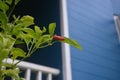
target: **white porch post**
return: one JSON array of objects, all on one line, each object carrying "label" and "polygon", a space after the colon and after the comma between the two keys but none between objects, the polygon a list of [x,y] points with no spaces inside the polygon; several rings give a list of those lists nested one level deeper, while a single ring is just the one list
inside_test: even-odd
[{"label": "white porch post", "polygon": [[[71,67],[71,61],[70,57],[71,59],[70,52],[70,46],[68,44],[62,43],[62,61],[63,65],[62,63],[63,67],[63,80],[72,80]],[[68,23],[68,19],[67,15],[68,17],[67,12],[67,0],[60,0],[60,12],[61,26],[61,35],[64,36],[69,37],[69,31]]]}]

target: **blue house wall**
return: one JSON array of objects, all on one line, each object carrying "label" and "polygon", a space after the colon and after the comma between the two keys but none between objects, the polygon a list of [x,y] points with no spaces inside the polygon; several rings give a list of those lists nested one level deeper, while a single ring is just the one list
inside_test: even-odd
[{"label": "blue house wall", "polygon": [[68,10],[68,17],[69,27],[70,37],[75,39],[79,41],[79,44],[80,42],[83,48],[82,52],[72,47],[70,48],[71,50],[71,58],[72,76],[73,80],[120,80],[120,43],[119,43],[115,27],[113,19],[113,10],[111,2],[111,0],[71,0],[67,0]]},{"label": "blue house wall", "polygon": [[113,8],[114,14],[120,14],[120,0],[111,0]]}]

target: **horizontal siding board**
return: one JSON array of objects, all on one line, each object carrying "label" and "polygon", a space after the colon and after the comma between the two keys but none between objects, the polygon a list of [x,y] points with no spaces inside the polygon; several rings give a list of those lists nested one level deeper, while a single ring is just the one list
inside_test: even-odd
[{"label": "horizontal siding board", "polygon": [[[114,32],[112,33],[112,31],[111,32],[106,32],[106,34],[104,34],[105,31],[100,31],[100,29],[97,29],[91,26],[91,27],[87,27],[87,30],[86,27],[82,28],[83,31],[80,30],[79,32],[77,32],[78,29],[77,28],[79,28],[79,27],[77,27],[74,29],[74,31],[72,30],[71,33],[76,33],[76,34],[79,34],[80,36],[83,36],[83,34],[88,37],[84,37],[84,38],[91,37],[92,38],[91,35],[93,36],[95,36],[93,37],[94,38],[94,37],[97,37],[97,39],[99,39],[99,40],[104,40],[105,42],[108,43],[108,42],[112,44],[116,44],[117,45],[118,44],[118,40],[116,38],[118,38],[116,33],[115,33]],[[71,26],[76,26],[74,24],[76,24],[77,25],[77,22],[74,20],[72,22],[74,22],[74,24],[71,24]],[[109,37],[113,35],[113,38],[112,39],[109,39],[110,38],[104,37],[104,36],[109,36]],[[81,25],[81,26],[86,26],[86,25]],[[104,36],[101,36],[102,33]],[[75,34],[74,36],[78,37]],[[90,28],[92,27],[93,29]],[[97,36],[96,33],[97,33]],[[81,38],[78,38],[81,39]],[[79,23],[78,24],[79,25]],[[90,30],[88,31],[88,30]],[[82,23],[81,23],[82,24]],[[114,34],[113,33],[114,33]],[[115,35],[115,36],[114,35]],[[109,45],[109,44],[108,45]]]},{"label": "horizontal siding board", "polygon": [[120,14],[120,0],[111,0],[113,8],[114,14]]},{"label": "horizontal siding board", "polygon": [[68,14],[70,37],[75,39],[79,42],[80,42],[83,48],[82,52],[72,47],[71,48],[71,60],[73,76],[73,80],[119,80],[120,78],[120,68],[119,70],[120,64],[120,46],[117,35],[113,19],[113,12],[110,0],[100,1],[102,0],[91,0],[93,1],[85,0],[68,0]]},{"label": "horizontal siding board", "polygon": [[[83,62],[95,65],[96,66],[98,66],[102,68],[102,67],[105,68],[112,70],[110,71],[120,72],[120,70],[117,69],[120,67],[120,65],[117,65],[120,63],[114,60],[108,59],[107,59],[103,57],[95,55],[90,56],[84,55],[80,58],[77,56],[73,56],[73,60],[72,58],[73,62],[76,61],[76,63]],[[87,60],[85,59],[87,56]],[[82,66],[84,66],[83,64]],[[100,59],[102,60],[99,60]],[[79,64],[78,63],[78,65],[79,65]]]},{"label": "horizontal siding board", "polygon": [[[82,71],[78,70],[73,70],[76,71],[75,73],[73,72],[73,75],[76,76],[74,78],[74,80],[81,80],[79,79],[84,80],[111,80],[107,78],[107,79],[97,75],[89,73],[89,72]],[[74,75],[75,74],[76,74],[78,75]],[[82,75],[79,75],[80,74]],[[78,76],[79,76],[79,77],[78,78]]]},{"label": "horizontal siding board", "polygon": [[[99,77],[103,77],[104,80],[105,76],[107,78],[110,80],[119,80],[120,76],[120,72],[114,69],[100,65],[97,65],[97,64],[85,61],[84,60],[76,61],[76,59],[72,61],[74,62],[71,64],[76,65],[77,62],[78,63],[80,64],[77,64],[78,67],[73,66],[72,68],[73,72],[76,71],[76,72],[79,71],[86,72],[93,76],[96,75]],[[81,74],[80,72],[78,77],[82,75],[82,72]],[[76,75],[78,74],[74,74],[72,75]],[[83,80],[85,80],[84,78]]]},{"label": "horizontal siding board", "polygon": [[[69,4],[73,3],[72,4],[72,5],[69,6],[68,4],[69,8],[70,9],[71,8],[75,8],[77,10],[78,7],[80,11],[81,8],[82,10],[81,14],[82,13],[87,13],[84,11],[88,11],[90,14],[90,15],[94,15],[95,14],[95,15],[102,14],[102,16],[106,15],[107,18],[107,15],[111,15],[106,13],[109,13],[108,10],[112,10],[110,9],[112,8],[107,5],[106,4],[103,0],[103,4],[101,4],[101,1],[95,0],[97,1],[93,0],[95,1],[89,1],[89,2],[85,0],[73,1],[75,0],[69,0],[68,3]],[[99,3],[100,1],[100,4],[96,4],[96,2]],[[98,12],[96,10],[96,6],[98,11]],[[96,14],[94,13],[98,13],[99,14]],[[105,12],[105,14],[102,13]],[[108,4],[110,4],[109,2]],[[79,10],[78,12],[80,12]],[[92,12],[93,14],[91,14]],[[87,16],[86,14],[85,16]],[[108,0],[107,1],[108,3]],[[91,3],[91,4],[90,5],[90,3]],[[74,6],[75,5],[77,6]],[[86,5],[88,6],[85,6]],[[88,7],[89,7],[89,8],[88,9]]]},{"label": "horizontal siding board", "polygon": [[[111,79],[110,77],[106,77],[106,76],[93,73],[90,72],[77,69],[72,69],[76,72],[73,72],[74,77],[75,75],[74,79],[77,80],[120,80],[117,78],[120,78],[119,75],[110,75],[115,78]],[[101,74],[102,74],[102,73],[101,72]]]}]

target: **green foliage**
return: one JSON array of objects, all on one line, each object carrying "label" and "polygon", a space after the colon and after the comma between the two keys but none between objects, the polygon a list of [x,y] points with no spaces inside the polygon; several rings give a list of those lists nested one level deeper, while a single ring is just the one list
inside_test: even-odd
[{"label": "green foliage", "polygon": [[1,1],[0,2],[0,9],[5,12],[9,9],[9,7],[5,2]]},{"label": "green foliage", "polygon": [[14,60],[18,57],[25,57],[26,51],[25,53],[22,49],[18,48],[13,48],[11,51],[11,53],[12,57],[10,57]]},{"label": "green foliage", "polygon": [[23,27],[28,27],[33,24],[34,24],[34,18],[28,15],[25,15],[27,16],[23,16],[20,20],[20,24],[21,23]]},{"label": "green foliage", "polygon": [[1,28],[5,28],[4,27],[7,23],[8,22],[7,17],[4,13],[5,12],[0,11],[0,16]]},{"label": "green foliage", "polygon": [[19,70],[15,69],[9,69],[7,70],[3,70],[3,75],[10,76],[11,78],[11,75],[13,79],[14,78],[17,80],[19,79],[19,74],[18,76]]},{"label": "green foliage", "polygon": [[49,23],[49,33],[52,37],[54,34],[54,33],[56,25],[55,23],[51,23],[50,25]]},{"label": "green foliage", "polygon": [[[50,23],[47,30],[46,27],[43,27],[41,30],[40,27],[37,25],[35,25],[34,20],[34,18],[32,16],[26,15],[22,17],[20,16],[16,17],[18,16],[13,15],[13,19],[14,20],[10,21],[10,17],[14,8],[20,0],[0,0],[0,52],[0,80],[4,80],[6,76],[8,76],[15,79],[16,80],[25,80],[24,78],[20,78],[19,75],[20,72],[18,68],[17,69],[17,64],[24,60],[25,59],[29,57],[39,48],[44,48],[51,45],[56,42],[54,39],[54,35],[56,24],[57,23]],[[60,41],[66,43],[67,43],[79,49],[83,49],[82,48],[77,41],[73,40],[69,38],[64,37],[64,40]],[[13,61],[13,63],[12,64],[8,64],[7,62],[7,58],[11,58]],[[24,49],[16,45],[22,45],[24,44],[27,49],[25,52]],[[18,62],[14,63],[14,60],[19,58],[20,60]],[[3,60],[6,60],[6,63],[3,62]],[[32,26],[33,28],[30,27]],[[4,66],[5,68],[2,67]]]},{"label": "green foliage", "polygon": [[82,50],[82,48],[77,41],[69,38],[64,37],[64,41],[61,42],[64,42],[73,46],[81,50]]}]

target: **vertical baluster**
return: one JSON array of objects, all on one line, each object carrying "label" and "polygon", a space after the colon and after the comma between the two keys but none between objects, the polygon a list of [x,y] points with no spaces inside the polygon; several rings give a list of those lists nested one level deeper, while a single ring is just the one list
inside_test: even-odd
[{"label": "vertical baluster", "polygon": [[27,69],[25,74],[25,78],[26,80],[30,80],[31,74],[31,69]]},{"label": "vertical baluster", "polygon": [[38,71],[37,75],[36,80],[42,80],[42,72],[40,71]]},{"label": "vertical baluster", "polygon": [[47,80],[52,80],[52,74],[50,73],[48,73],[47,78]]}]

